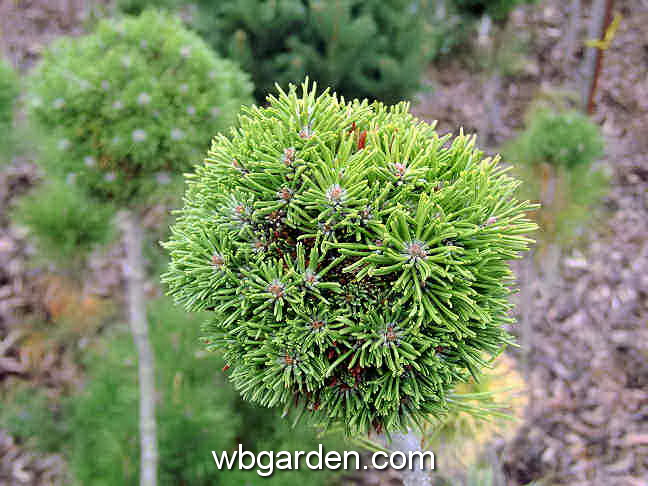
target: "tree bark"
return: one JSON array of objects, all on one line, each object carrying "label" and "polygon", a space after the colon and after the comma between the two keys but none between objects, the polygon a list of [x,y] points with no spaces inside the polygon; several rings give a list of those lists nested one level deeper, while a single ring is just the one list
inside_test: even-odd
[{"label": "tree bark", "polygon": [[155,375],[154,358],[148,332],[146,313],[146,303],[144,291],[144,270],[142,250],[143,232],[133,212],[129,211],[124,215],[123,224],[123,234],[126,256],[124,272],[126,280],[129,322],[138,357],[139,403],[140,463],[140,486],[157,486],[157,472],[158,454],[156,432],[155,401]]}]

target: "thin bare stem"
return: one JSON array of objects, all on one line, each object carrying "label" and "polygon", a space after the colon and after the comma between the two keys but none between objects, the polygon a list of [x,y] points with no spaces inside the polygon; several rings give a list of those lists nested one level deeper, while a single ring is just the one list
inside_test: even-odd
[{"label": "thin bare stem", "polygon": [[[425,465],[416,459],[414,459],[411,464],[411,468],[405,468],[401,470],[401,478],[403,482],[403,486],[432,486],[431,470],[426,469]],[[411,430],[406,434],[398,433],[391,435],[391,442],[385,444],[391,451],[399,451],[404,453],[408,458],[410,452],[421,452],[421,440],[415,432]]]},{"label": "thin bare stem", "polygon": [[127,212],[123,219],[123,235],[126,253],[125,269],[129,316],[129,321],[138,357],[139,395],[139,416],[140,450],[141,461],[140,466],[140,486],[157,486],[157,472],[158,454],[156,432],[155,403],[155,375],[154,358],[148,332],[146,313],[146,304],[144,292],[144,274],[142,250],[143,232],[133,212]]}]

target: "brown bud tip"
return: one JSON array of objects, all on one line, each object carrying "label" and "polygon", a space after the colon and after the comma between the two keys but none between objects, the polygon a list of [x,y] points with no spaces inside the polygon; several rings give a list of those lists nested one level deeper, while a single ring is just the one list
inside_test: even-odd
[{"label": "brown bud tip", "polygon": [[360,150],[364,148],[365,148],[366,142],[366,138],[367,134],[366,130],[360,133],[358,141],[358,149]]}]

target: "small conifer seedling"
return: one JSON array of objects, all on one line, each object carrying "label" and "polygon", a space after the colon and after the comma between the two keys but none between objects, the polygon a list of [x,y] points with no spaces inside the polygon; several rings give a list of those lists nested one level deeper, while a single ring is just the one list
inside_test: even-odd
[{"label": "small conifer seedling", "polygon": [[409,115],[407,103],[392,106],[355,100],[348,102],[327,91],[320,95],[306,81],[301,95],[295,86],[268,98],[268,108],[243,108],[239,128],[229,137],[217,135],[205,163],[189,178],[184,207],[166,245],[172,260],[164,279],[172,295],[190,311],[209,310],[214,315],[204,328],[209,349],[222,349],[234,384],[245,398],[266,406],[283,406],[286,410],[309,411],[324,428],[343,426],[348,434],[406,429],[420,423],[428,415],[446,413],[448,392],[486,365],[487,356],[498,354],[511,339],[502,326],[510,321],[507,298],[512,274],[506,262],[518,256],[532,241],[523,235],[535,228],[524,216],[531,205],[513,197],[518,184],[494,158],[484,158],[471,136],[439,137],[432,126]]},{"label": "small conifer seedling", "polygon": [[112,210],[110,206],[98,203],[90,198],[76,186],[54,178],[39,186],[19,200],[12,214],[12,219],[27,227],[30,235],[36,242],[40,255],[49,262],[64,263],[72,269],[78,269],[78,266],[96,245],[107,242],[112,232],[110,221]]}]

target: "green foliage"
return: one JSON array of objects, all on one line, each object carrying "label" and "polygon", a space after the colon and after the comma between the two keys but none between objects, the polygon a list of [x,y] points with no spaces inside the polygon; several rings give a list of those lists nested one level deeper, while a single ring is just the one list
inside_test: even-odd
[{"label": "green foliage", "polygon": [[390,103],[411,95],[419,88],[422,71],[433,54],[428,49],[425,17],[415,10],[417,3],[410,0],[337,0],[333,1],[305,0],[231,0],[218,2],[201,1],[202,6],[209,5],[213,19],[218,19],[218,25],[197,26],[204,32],[213,33],[212,42],[220,50],[238,61],[252,73],[257,89],[257,98],[271,91],[275,82],[285,85],[289,82],[297,82],[307,74],[324,85],[333,86],[344,97],[377,99]]},{"label": "green foliage", "polygon": [[[158,367],[158,391],[161,395],[159,415],[160,455],[160,479],[162,484],[179,484],[194,476],[188,484],[201,484],[198,479],[209,471],[210,449],[227,446],[233,439],[237,425],[237,419],[228,415],[230,397],[227,389],[215,392],[213,387],[221,388],[216,380],[218,367],[211,361],[196,359],[191,352],[177,353],[185,350],[191,339],[186,320],[176,321],[174,314],[168,314],[161,321],[158,309],[149,315]],[[79,484],[97,485],[136,484],[138,472],[137,416],[132,411],[137,409],[138,398],[134,350],[127,333],[119,333],[107,339],[102,349],[88,359],[88,375],[86,387],[80,395],[73,397],[70,404],[70,429],[76,432],[71,440],[70,466]],[[206,396],[206,390],[212,390],[211,396]]]},{"label": "green foliage", "polygon": [[548,103],[538,104],[530,112],[525,130],[521,133],[503,149],[507,159],[517,164],[516,170],[527,183],[522,188],[522,196],[540,201],[542,209],[535,214],[542,231],[541,246],[552,241],[565,247],[574,243],[584,225],[591,221],[596,206],[606,192],[608,185],[608,177],[596,162],[603,155],[604,143],[600,128],[585,115],[575,110],[564,109],[564,101],[559,98]]},{"label": "green foliage", "polygon": [[0,58],[0,154],[3,154],[5,146],[10,142],[11,138],[13,120],[15,104],[19,92],[18,83],[18,78],[12,67]]},{"label": "green foliage", "polygon": [[513,9],[520,5],[532,3],[538,0],[450,0],[453,5],[460,14],[471,17],[480,17],[488,15],[495,20],[500,21],[506,20]]},{"label": "green foliage", "polygon": [[[332,476],[323,471],[277,471],[271,478],[263,479],[254,471],[219,471],[214,464],[210,451],[234,450],[241,439],[246,450],[310,450],[322,441],[311,433],[292,428],[274,414],[241,404],[236,394],[228,385],[221,369],[222,363],[215,355],[195,350],[198,316],[191,318],[162,299],[151,306],[149,318],[156,361],[159,398],[158,424],[160,449],[160,485],[190,484],[195,485],[284,484],[288,483],[323,484]],[[78,483],[85,485],[134,485],[138,482],[137,403],[137,370],[131,337],[125,331],[106,336],[101,346],[87,359],[88,371],[87,382],[82,392],[72,398],[66,408],[68,428],[71,432],[69,455],[70,466]]]},{"label": "green foliage", "polygon": [[241,104],[250,101],[251,86],[247,78],[233,62],[219,58],[194,34],[186,30],[176,18],[152,11],[121,21],[102,21],[94,34],[79,38],[63,38],[45,52],[43,61],[31,76],[33,97],[30,104],[31,114],[43,129],[54,134],[57,144],[47,158],[48,168],[62,174],[75,173],[78,184],[88,189],[95,196],[113,200],[121,204],[133,202],[137,198],[148,195],[168,183],[176,175],[189,168],[212,134],[229,126]]},{"label": "green foliage", "polygon": [[432,61],[436,61],[441,60],[443,56],[456,55],[459,50],[466,48],[469,44],[472,30],[474,22],[472,18],[467,18],[459,14],[447,5],[441,8],[438,0],[419,0],[416,9],[417,14],[425,17],[425,42]]},{"label": "green foliage", "polygon": [[466,486],[495,486],[495,480],[493,472],[491,469],[474,467],[469,470]]},{"label": "green foliage", "polygon": [[[324,85],[334,86],[338,93],[348,98],[358,97],[393,102],[412,95],[419,89],[422,72],[444,43],[443,37],[446,32],[441,25],[433,26],[424,9],[429,0],[223,0],[216,2],[209,0],[198,0],[192,3],[198,7],[191,23],[217,51],[237,61],[253,76],[258,101],[263,101],[276,82],[284,86],[290,82],[297,82],[307,75]],[[182,5],[188,2],[173,1],[165,5]],[[147,1],[135,1],[141,8]]]},{"label": "green foliage", "polygon": [[[501,466],[499,463],[493,464],[483,460],[480,464],[471,466],[464,474],[462,478],[455,478],[449,479],[436,477],[433,486],[495,486],[503,482],[506,474],[501,470]],[[539,483],[533,482],[523,486],[540,486]]]},{"label": "green foliage", "polygon": [[575,110],[556,110],[545,107],[533,110],[527,122],[527,127],[515,140],[511,142],[507,150],[511,155],[511,159],[517,163],[531,165],[544,163],[557,167],[564,167],[570,170],[580,166],[589,166],[603,155],[604,144],[600,128],[584,114]]},{"label": "green foliage", "polygon": [[64,425],[59,422],[58,408],[54,402],[48,398],[43,390],[32,386],[22,385],[16,385],[10,391],[3,395],[0,411],[0,427],[26,445],[45,452],[56,452],[66,436]]},{"label": "green foliage", "polygon": [[166,246],[171,255],[171,266],[164,278],[171,294],[189,310],[210,310],[213,316],[204,329],[209,349],[224,349],[232,381],[245,398],[263,405],[312,410],[317,421],[327,426],[344,426],[350,435],[374,429],[391,431],[412,426],[429,415],[447,412],[446,393],[485,365],[484,355],[497,355],[510,338],[501,325],[510,322],[507,284],[513,276],[506,263],[526,249],[531,240],[521,235],[535,228],[523,215],[532,205],[512,197],[518,184],[495,159],[485,158],[474,146],[474,137],[439,137],[431,126],[410,116],[406,103],[390,107],[365,101],[344,102],[327,92],[319,96],[305,82],[301,96],[295,86],[269,99],[270,107],[243,109],[240,128],[231,137],[217,136],[204,164],[189,178],[184,208]]},{"label": "green foliage", "polygon": [[53,179],[35,189],[19,200],[13,212],[13,219],[27,228],[37,244],[40,253],[44,258],[58,262],[73,262],[83,257],[97,244],[105,243],[112,234],[111,216],[113,209],[90,200],[76,185]]}]

